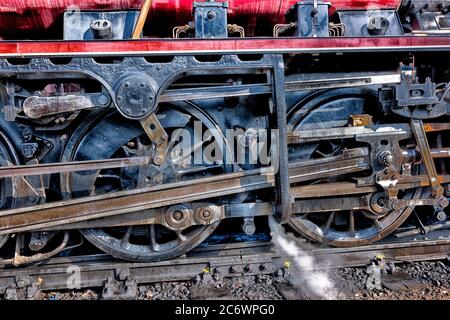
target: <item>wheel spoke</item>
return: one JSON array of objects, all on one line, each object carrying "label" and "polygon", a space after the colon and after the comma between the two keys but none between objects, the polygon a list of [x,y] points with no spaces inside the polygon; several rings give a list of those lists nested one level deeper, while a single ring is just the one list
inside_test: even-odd
[{"label": "wheel spoke", "polygon": [[8,236],[6,235],[0,235],[0,248],[2,248],[4,244],[5,244],[8,239]]},{"label": "wheel spoke", "polygon": [[157,245],[156,240],[155,226],[154,224],[150,224],[149,227],[149,233],[150,243],[150,247],[152,250],[153,251],[159,251],[157,250],[158,246],[158,243]]},{"label": "wheel spoke", "polygon": [[178,141],[183,131],[182,127],[173,131],[170,139],[166,149],[166,154],[170,154],[170,152],[176,145],[179,141]]},{"label": "wheel spoke", "polygon": [[328,232],[330,228],[335,216],[335,212],[331,212],[333,213],[330,213],[325,225],[323,229],[323,232],[324,234]]},{"label": "wheel spoke", "polygon": [[323,158],[327,157],[327,155],[323,153],[317,149],[316,148],[315,153],[316,153],[323,157]]},{"label": "wheel spoke", "polygon": [[354,211],[350,210],[349,213],[349,226],[348,231],[353,234],[355,231],[355,226],[354,215]]},{"label": "wheel spoke", "polygon": [[122,238],[121,241],[124,245],[125,244],[129,243],[129,241],[132,229],[133,229],[133,226],[129,226],[126,232]]},{"label": "wheel spoke", "polygon": [[[146,148],[146,147],[142,142],[140,138],[141,137],[136,137],[137,150],[140,151],[144,151]],[[139,153],[141,152],[137,152]]]},{"label": "wheel spoke", "polygon": [[373,227],[374,225],[377,229],[382,230],[383,228],[383,227],[381,223],[378,219],[374,219],[372,220],[373,222],[372,221]]},{"label": "wheel spoke", "polygon": [[187,148],[187,151],[182,153],[181,155],[176,157],[177,158],[172,159],[172,163],[175,165],[178,165],[182,163],[187,159],[193,154],[203,147],[204,143],[209,142],[212,138],[212,136],[209,136],[207,137],[201,141],[196,142],[192,147]]},{"label": "wheel spoke", "polygon": [[185,235],[183,235],[182,231],[178,231],[176,232],[177,236],[177,237],[180,242],[180,244],[184,243],[189,240],[188,239]]},{"label": "wheel spoke", "polygon": [[[165,130],[169,129],[170,139],[165,150],[168,155],[165,162],[158,168],[150,167],[144,167],[125,169],[114,171],[103,171],[92,180],[93,187],[85,190],[92,190],[92,195],[109,193],[114,189],[123,190],[127,188],[134,188],[135,183],[140,187],[141,177],[150,179],[146,183],[159,183],[163,181],[173,182],[182,181],[182,175],[207,173],[208,177],[215,170],[225,169],[223,165],[217,165],[218,162],[193,164],[190,159],[197,151],[201,151],[209,141],[219,140],[226,143],[223,136],[216,135],[211,129],[217,128],[213,121],[206,116],[200,108],[187,102],[186,106],[167,109],[169,113],[173,110],[181,109],[189,113],[175,116],[169,116],[164,122]],[[113,256],[135,261],[159,261],[178,256],[188,251],[203,241],[213,232],[215,228],[196,228],[178,232],[173,232],[160,225],[150,224],[145,226],[127,226],[83,229],[79,231],[92,243]],[[118,116],[111,116],[107,115],[101,124],[108,125],[113,129],[116,137],[118,130],[123,130],[127,134],[121,145],[111,141],[111,147],[105,151],[99,150],[102,158],[133,157],[152,154],[154,146],[145,135],[140,125],[131,131],[132,124]],[[82,129],[78,129],[79,135],[73,137],[70,144],[78,148],[64,151],[67,159],[71,159],[80,154],[87,154],[92,151],[87,147],[93,144],[86,143],[82,144],[78,143],[87,136],[94,140],[99,134],[95,134],[98,123],[94,126],[90,123],[82,124]],[[200,140],[192,141],[192,136],[186,136],[186,131],[190,133],[196,133],[198,137],[204,137]],[[202,122],[203,126],[196,126],[195,121]],[[74,191],[74,183],[70,182],[70,188]],[[162,116],[166,107],[161,107]],[[74,180],[67,177],[68,182]],[[94,158],[97,154],[89,155]]]},{"label": "wheel spoke", "polygon": [[[344,247],[368,244],[379,240],[390,233],[403,223],[411,212],[411,207],[404,210],[383,212],[383,217],[369,211],[360,210],[335,212],[336,214],[320,212],[310,212],[309,216],[304,215],[300,217],[295,215],[287,222],[298,234],[314,241],[331,245]],[[288,127],[298,131],[306,130],[343,128],[348,126],[348,120],[352,115],[369,113],[368,107],[372,98],[366,91],[358,88],[348,88],[343,91],[339,90],[334,91],[334,97],[330,100],[330,91],[325,94],[311,95],[310,99],[302,97],[289,113],[287,121]],[[355,140],[339,137],[331,139],[323,139],[316,141],[289,145],[289,158],[293,160],[309,160],[322,157],[329,158],[341,154],[345,148],[353,146]],[[347,182],[359,177],[359,174],[344,174],[319,179],[308,182],[308,186],[318,183],[333,183]],[[413,195],[412,190],[404,192],[403,199],[417,198],[421,195]],[[339,112],[332,112],[332,110],[339,110]]]}]

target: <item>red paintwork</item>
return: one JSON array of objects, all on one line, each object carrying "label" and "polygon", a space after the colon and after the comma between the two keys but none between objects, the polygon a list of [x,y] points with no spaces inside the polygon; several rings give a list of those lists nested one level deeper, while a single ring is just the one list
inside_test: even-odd
[{"label": "red paintwork", "polygon": [[37,42],[33,41],[13,42],[0,42],[0,57],[62,56],[67,55],[88,55],[102,56],[106,53],[120,55],[170,53],[174,54],[181,53],[204,53],[210,51],[230,53],[261,52],[269,51],[278,52],[292,51],[301,52],[308,52],[314,50],[336,52],[359,50],[399,50],[412,51],[422,48],[430,48],[450,50],[450,37],[386,37],[382,38],[281,38],[263,39],[259,38],[249,39],[201,40],[145,40],[111,41]]},{"label": "red paintwork", "polygon": [[[103,10],[119,10],[140,8],[143,0],[0,0],[0,36],[12,39],[61,37],[62,31],[62,15],[65,9],[72,8]],[[287,11],[298,0],[229,0],[229,23],[236,23],[245,26],[248,35],[270,35],[274,24],[284,22],[284,16]],[[153,0],[152,8],[150,13],[147,34],[158,36],[171,34],[171,30],[174,26],[186,24],[191,18],[193,0]],[[349,9],[366,9],[397,8],[402,0],[330,0],[333,6],[332,11],[336,9],[344,10]],[[51,31],[43,33],[44,29]]]}]

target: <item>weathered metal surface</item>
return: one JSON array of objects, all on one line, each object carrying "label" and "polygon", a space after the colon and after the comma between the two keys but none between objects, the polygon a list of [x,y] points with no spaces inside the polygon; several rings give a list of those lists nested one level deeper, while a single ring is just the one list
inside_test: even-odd
[{"label": "weathered metal surface", "polygon": [[0,178],[28,176],[43,175],[56,173],[81,171],[98,170],[112,168],[120,168],[144,165],[148,165],[152,161],[152,157],[148,156],[143,156],[141,157],[137,157],[113,159],[97,160],[80,161],[60,163],[44,164],[27,165],[4,167],[0,167]]},{"label": "weathered metal surface", "polygon": [[[25,34],[33,36],[40,35],[54,31],[55,22],[62,17],[64,10],[74,11],[79,10],[115,10],[140,9],[144,0],[125,0],[117,1],[109,0],[100,2],[83,0],[62,0],[50,2],[46,0],[34,0],[30,1],[20,0],[4,0],[0,9],[0,27],[2,31],[1,35],[11,37],[17,34],[18,29]],[[260,33],[265,25],[269,31],[273,25],[284,21],[284,15],[296,1],[292,0],[228,0],[230,9],[229,16],[230,22],[243,21],[247,30],[251,34]],[[193,0],[168,1],[164,0],[153,0],[148,17],[149,31],[158,34],[170,30],[177,25],[183,25],[192,19]],[[333,10],[340,9],[368,9],[395,8],[399,6],[400,0],[374,0],[370,1],[350,0],[334,0],[333,5]]]},{"label": "weathered metal surface", "polygon": [[[164,184],[149,188],[118,192],[102,195],[51,203],[33,207],[4,211],[0,215],[0,233],[5,234],[14,232],[38,229],[88,220],[162,207],[181,203],[207,199],[215,197],[234,194],[246,191],[258,190],[273,187],[275,182],[273,171],[264,169],[238,173],[233,173],[183,182]],[[364,160],[367,150],[361,149],[347,150],[343,156],[339,157],[294,163],[289,165],[288,181],[297,182],[352,172],[365,170],[369,167]]]},{"label": "weathered metal surface", "polygon": [[440,185],[437,172],[432,156],[428,140],[421,120],[411,120],[411,126],[419,148],[422,153],[422,157],[425,165],[432,189],[432,196],[443,195],[443,187]]},{"label": "weathered metal surface", "polygon": [[[443,145],[449,128],[445,123],[423,123],[409,118],[434,119],[447,114],[447,74],[438,61],[450,47],[449,37],[378,37],[388,30],[372,18],[367,27],[369,34],[359,38],[277,38],[192,40],[188,39],[148,39],[139,41],[17,42],[0,42],[0,87],[5,116],[0,118],[1,129],[13,140],[13,147],[1,141],[8,153],[20,150],[19,159],[26,166],[1,166],[0,178],[12,181],[15,204],[7,203],[10,194],[1,195],[5,200],[0,217],[0,242],[5,242],[8,233],[80,228],[84,237],[99,248],[115,257],[136,261],[157,261],[176,257],[190,250],[207,238],[224,218],[240,218],[243,233],[252,234],[254,216],[277,214],[281,223],[289,222],[299,235],[320,242],[338,246],[353,246],[373,243],[395,231],[408,217],[414,207],[426,206],[441,210],[448,205],[448,199],[439,197],[444,189],[449,193],[448,148]],[[271,132],[271,168],[263,168],[262,162],[241,164],[234,156],[224,156],[210,164],[205,160],[194,164],[168,152],[174,145],[169,139],[178,129],[196,132],[213,129],[218,133],[203,140],[224,142],[227,130],[249,130],[236,141],[247,149],[253,143],[268,142],[268,138],[254,134],[260,129]],[[175,239],[156,244],[155,227],[171,234]],[[430,76],[425,85],[414,83],[416,76]],[[145,161],[131,168],[142,155],[148,156]],[[251,25],[244,22],[245,30],[254,35]],[[207,149],[201,142],[190,149]],[[376,2],[377,8],[385,8],[386,2]],[[326,36],[327,25],[323,23],[321,35]],[[204,123],[200,128],[193,125],[197,119]],[[362,65],[361,61],[373,61],[370,67]],[[16,241],[20,258],[22,242]],[[192,227],[193,232],[187,236],[182,233]],[[275,12],[282,14],[284,2]],[[374,15],[374,11],[364,11],[362,15]],[[227,152],[235,149],[226,142]],[[352,3],[367,9],[367,4]],[[2,158],[12,163],[6,153]],[[237,17],[229,11],[229,19]]]},{"label": "weathered metal surface", "polygon": [[450,37],[417,37],[353,38],[312,38],[298,39],[294,38],[250,39],[202,40],[198,39],[194,40],[156,40],[126,41],[64,42],[60,41],[44,42],[0,42],[0,57],[15,57],[19,58],[38,57],[64,57],[109,56],[190,54],[206,55],[211,54],[238,54],[287,53],[364,52],[373,52],[400,51],[404,52],[437,51],[444,51],[450,48]]},{"label": "weathered metal surface", "polygon": [[52,96],[31,96],[26,99],[23,104],[23,112],[29,117],[35,119],[50,115],[58,114],[60,113],[77,111],[81,110],[107,106],[110,102],[109,97],[104,94],[95,94],[91,95],[74,95]]},{"label": "weathered metal surface", "polygon": [[[33,267],[21,270],[3,270],[0,274],[0,292],[9,287],[26,289],[33,284],[39,284],[37,288],[41,290],[54,290],[67,289],[69,277],[74,273],[69,267],[74,266],[78,267],[80,279],[79,288],[86,288],[103,287],[108,278],[120,281],[133,280],[138,284],[158,282],[190,280],[207,270],[212,273],[218,273],[225,277],[235,277],[244,275],[273,274],[279,269],[283,275],[286,271],[292,276],[296,274],[296,265],[291,263],[291,270],[286,270],[286,262],[290,257],[281,258],[273,249],[270,243],[249,242],[230,245],[211,245],[205,248],[199,248],[191,252],[188,256],[172,260],[170,262],[140,263],[117,262],[104,255],[96,256],[63,257],[50,260],[45,266]],[[403,242],[394,242],[356,248],[338,249],[311,249],[304,252],[315,260],[315,268],[335,268],[367,265],[374,257],[381,256],[391,262],[420,261],[425,258],[432,259],[445,259],[450,249],[450,240],[446,239]],[[19,283],[23,278],[27,281]]]},{"label": "weathered metal surface", "polygon": [[[25,208],[9,211],[3,211],[0,217],[0,223],[2,227],[1,233],[10,233],[19,230],[27,230],[63,224],[133,212],[167,206],[180,203],[200,200],[264,188],[273,187],[273,174],[261,175],[256,172],[252,173],[243,173],[231,174],[195,180],[188,183],[184,182],[166,184],[150,188],[125,191],[103,195],[51,203],[29,208]],[[41,213],[38,217],[37,212]]]}]

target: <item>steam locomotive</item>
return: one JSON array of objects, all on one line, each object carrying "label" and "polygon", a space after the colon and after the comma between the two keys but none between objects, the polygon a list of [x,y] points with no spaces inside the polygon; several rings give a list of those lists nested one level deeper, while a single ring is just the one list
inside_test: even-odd
[{"label": "steam locomotive", "polygon": [[321,246],[350,247],[368,245],[391,235],[406,237],[450,227],[448,216],[450,189],[450,146],[447,139],[450,128],[450,1],[392,0],[340,0],[322,1],[262,0],[195,1],[185,0],[121,1],[5,0],[0,6],[0,257],[0,264],[20,266],[42,261],[57,255],[96,248],[117,258],[144,263],[172,259],[215,237],[249,239],[270,234],[266,220],[271,215],[291,233]]}]

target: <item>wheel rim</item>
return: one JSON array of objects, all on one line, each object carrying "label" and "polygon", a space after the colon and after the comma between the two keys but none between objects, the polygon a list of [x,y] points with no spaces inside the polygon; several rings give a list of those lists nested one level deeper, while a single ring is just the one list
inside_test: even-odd
[{"label": "wheel rim", "polygon": [[[15,207],[16,199],[14,195],[15,191],[14,184],[13,180],[9,178],[0,179],[0,209],[9,209]],[[9,166],[14,165],[19,163],[19,161],[12,145],[9,140],[4,133],[0,131],[0,166]],[[0,248],[2,248],[8,239],[10,235],[0,235]]]},{"label": "wheel rim", "polygon": [[[174,258],[187,252],[201,243],[215,230],[219,222],[206,226],[192,226],[180,231],[169,230],[159,225],[131,226],[116,228],[101,228],[80,230],[86,239],[102,250],[118,258],[135,261],[159,261]],[[133,156],[142,153],[142,149],[150,150],[151,146],[150,140],[146,141],[145,133],[134,122],[125,120],[117,113],[92,115],[90,124],[79,127],[69,142],[63,157],[64,161],[83,160],[96,158],[124,157],[123,152]],[[72,174],[62,175],[61,183],[65,196],[83,196],[140,187],[139,182],[133,183],[129,177],[133,174],[132,170],[126,169],[121,171],[120,186],[112,190],[99,190],[99,178],[104,172],[91,172],[79,177]],[[193,130],[192,121],[201,121],[207,129],[217,128],[211,119],[192,103],[180,103],[170,108],[161,107],[158,114],[162,115],[161,122],[171,138],[176,133],[176,129],[189,118],[185,127],[189,131]],[[207,166],[206,170],[202,171],[200,166],[186,167],[187,161],[182,160],[176,165],[165,163],[152,174],[150,185],[189,179],[198,175],[211,174],[216,171],[229,172],[234,168],[225,164]],[[92,147],[92,142],[86,141],[90,138],[103,139],[101,133],[107,127],[113,128],[121,134],[111,134],[119,140],[107,145],[100,154],[93,155],[88,152]],[[224,139],[217,129],[212,135],[212,139]],[[72,186],[83,182],[83,187],[74,193]],[[88,187],[93,186],[94,193]],[[169,148],[176,146],[169,143]],[[118,149],[118,145],[126,146]]]},{"label": "wheel rim", "polygon": [[[391,233],[403,223],[412,211],[412,207],[397,211],[389,211],[380,216],[375,216],[371,212],[361,211],[348,211],[320,213],[310,213],[293,215],[287,223],[291,228],[301,235],[310,239],[327,245],[347,247],[368,244],[381,239]],[[323,92],[306,98],[292,108],[288,117],[288,125],[295,130],[302,130],[334,127],[347,122],[351,114],[364,114],[374,95],[371,90],[357,89],[346,89]],[[290,159],[307,159],[325,157],[338,154],[342,147],[342,139],[327,142],[298,145],[290,149]],[[401,197],[408,199],[420,197],[421,189],[414,192],[405,192]]]}]

